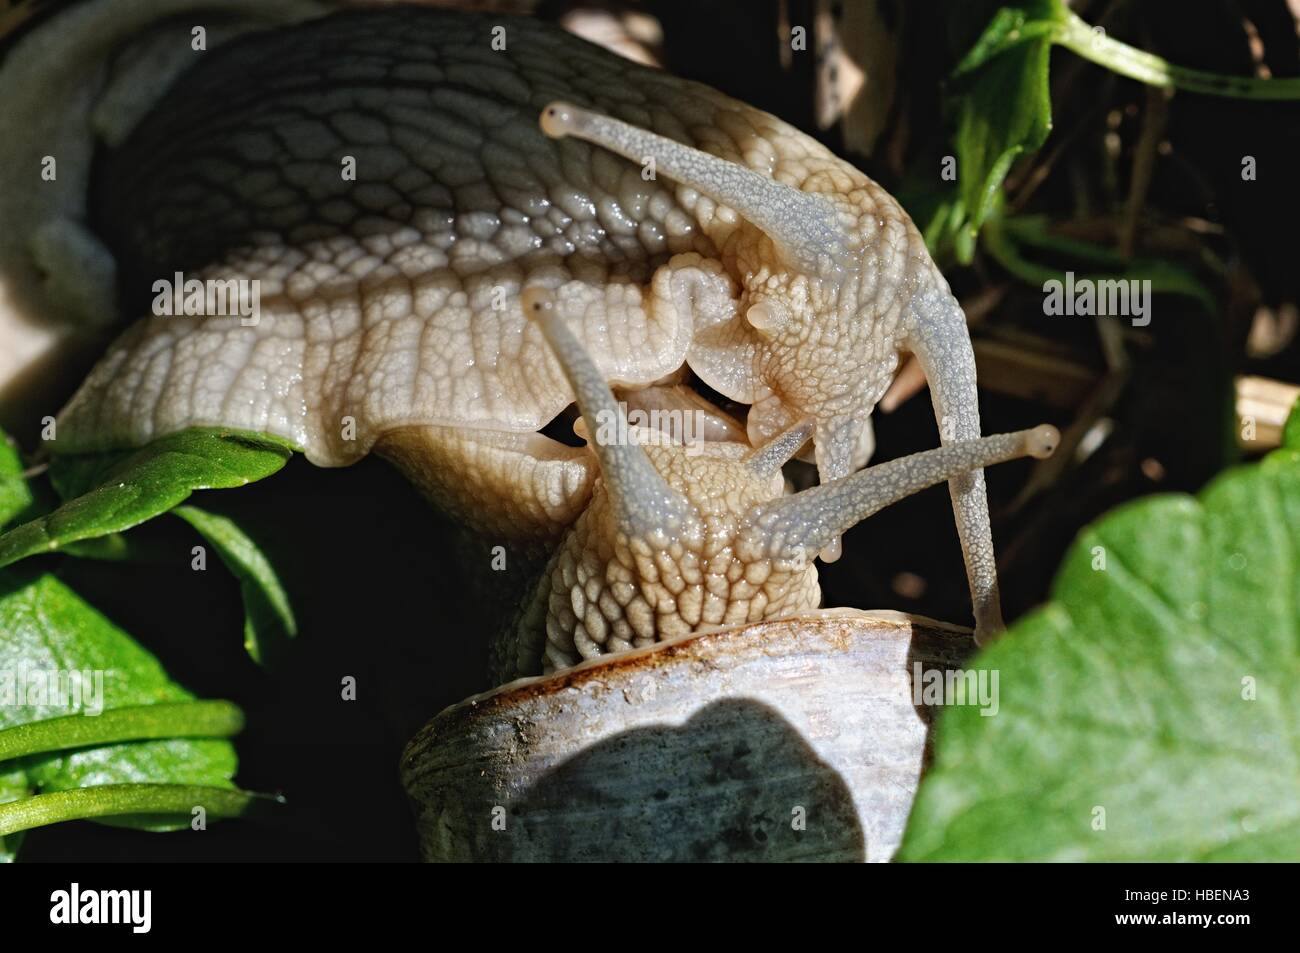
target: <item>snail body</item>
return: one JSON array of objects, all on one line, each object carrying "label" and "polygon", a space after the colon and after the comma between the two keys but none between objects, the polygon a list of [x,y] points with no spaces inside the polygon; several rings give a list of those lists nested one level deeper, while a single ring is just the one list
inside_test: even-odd
[{"label": "snail body", "polygon": [[819,608],[821,599],[813,557],[848,528],[886,506],[924,488],[995,463],[1024,456],[1050,457],[1060,437],[1050,424],[1015,433],[995,435],[924,451],[786,496],[780,467],[802,447],[815,429],[809,421],[800,422],[754,450],[729,441],[689,447],[648,433],[629,440],[620,430],[602,440],[600,426],[621,412],[601,373],[566,324],[552,292],[534,288],[523,293],[523,308],[536,320],[575,393],[601,471],[589,505],[562,538],[539,584],[533,606],[520,620],[513,652],[515,667],[494,673],[499,681],[536,672],[539,653],[543,672],[567,668],[582,660],[649,645],[711,627],[792,618]]},{"label": "snail body", "polygon": [[[517,304],[528,288],[546,290],[605,381],[633,395],[688,368],[715,391],[749,405],[748,440],[758,447],[809,421],[821,479],[830,484],[861,466],[870,411],[888,386],[903,347],[915,353],[927,375],[945,444],[980,438],[973,356],[963,315],[907,215],[883,189],[798,129],[707,87],[638,66],[537,21],[399,7],[341,13],[235,39],[207,55],[177,81],[101,164],[92,223],[116,257],[120,295],[128,312],[143,312],[160,276],[257,283],[258,314],[146,315],[118,338],[59,417],[56,453],[133,446],[190,426],[223,425],[288,437],[320,465],[345,465],[374,449],[390,457],[455,517],[493,530],[557,539],[588,506],[597,470],[593,454],[560,446],[535,433],[574,399],[562,366]],[[975,607],[977,638],[1001,627],[983,473],[974,468],[949,480]],[[839,538],[827,537],[822,554],[834,556]]]}]

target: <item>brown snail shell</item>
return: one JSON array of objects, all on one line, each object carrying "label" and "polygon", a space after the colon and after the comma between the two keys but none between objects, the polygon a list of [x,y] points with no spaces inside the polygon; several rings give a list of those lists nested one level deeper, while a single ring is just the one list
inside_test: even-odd
[{"label": "brown snail shell", "polygon": [[594,661],[549,676],[519,680],[450,707],[433,718],[406,747],[401,764],[401,778],[415,809],[422,856],[428,861],[747,860],[887,861],[900,842],[925,759],[929,713],[913,701],[913,667],[956,668],[972,647],[969,631],[901,613],[825,610],[791,618],[698,633]]}]

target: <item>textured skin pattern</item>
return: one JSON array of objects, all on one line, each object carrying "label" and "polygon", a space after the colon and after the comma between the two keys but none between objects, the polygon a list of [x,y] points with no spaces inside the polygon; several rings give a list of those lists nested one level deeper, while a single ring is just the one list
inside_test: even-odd
[{"label": "textured skin pattern", "polygon": [[988,466],[1030,454],[1040,458],[1051,455],[1059,441],[1059,432],[1046,425],[1032,430],[992,435],[975,440],[952,443],[880,464],[847,478],[810,488],[747,514],[736,551],[742,559],[780,558],[788,560],[819,551],[828,540],[894,502],[939,483],[960,478]]},{"label": "textured skin pattern", "polygon": [[539,434],[464,430],[430,426],[400,427],[385,434],[377,445],[378,452],[393,463],[438,506],[462,524],[493,539],[541,542],[552,540],[573,523],[589,501],[597,470],[595,458],[587,448],[571,448]]},{"label": "textured skin pattern", "polygon": [[[590,447],[570,447],[537,433],[519,433],[412,425],[387,432],[376,444],[376,451],[399,468],[432,502],[460,523],[493,539],[531,543],[552,541],[573,524],[590,499],[598,467]],[[688,388],[680,385],[655,385],[621,394],[621,402],[635,421],[638,411],[665,433],[665,438],[747,444],[743,427]],[[686,419],[694,432],[683,434],[678,432]]]},{"label": "textured skin pattern", "polygon": [[591,504],[564,538],[544,575],[535,600],[526,606],[517,627],[515,668],[499,673],[503,678],[536,672],[538,660],[547,672],[603,654],[642,646],[714,625],[749,623],[815,609],[821,599],[812,558],[832,537],[914,492],[980,468],[1027,455],[1048,457],[1060,441],[1057,429],[1045,425],[1033,430],[995,435],[923,451],[790,496],[782,496],[779,463],[797,449],[807,430],[798,428],[770,446],[738,463],[745,451],[737,444],[714,445],[706,454],[691,458],[678,446],[647,448],[655,469],[688,504],[685,514],[671,525],[642,535],[623,532],[610,504],[621,488],[606,479],[596,483]]},{"label": "textured skin pattern", "polygon": [[[349,464],[391,430],[423,426],[524,433],[537,430],[573,399],[557,363],[519,308],[521,288],[553,288],[561,314],[610,384],[639,388],[688,365],[712,388],[752,406],[746,428],[755,445],[811,417],[821,481],[844,477],[860,459],[868,416],[894,376],[900,345],[916,352],[928,377],[944,443],[980,436],[973,355],[961,312],[908,217],[880,187],[792,126],[707,88],[636,66],[544,24],[525,19],[389,9],[353,12],[235,42],[203,58],[103,166],[98,224],[117,254],[128,301],[143,312],[151,281],[182,268],[188,277],[259,279],[262,320],[244,328],[237,317],[150,317],[138,322],[114,345],[60,417],[59,452],[130,446],[194,425],[224,425],[287,436],[319,465]],[[955,479],[952,490],[980,635],[1000,628],[994,561],[982,472]],[[557,100],[631,125],[612,132],[611,145],[649,141],[629,127],[654,132],[666,175],[646,180],[643,165],[569,135],[551,140],[537,127],[542,108]],[[771,200],[735,194],[767,181]],[[727,196],[764,224],[770,235],[726,204]],[[505,51],[491,48],[496,26],[504,27]],[[730,164],[671,147],[685,144]],[[788,206],[809,214],[769,215]],[[355,181],[341,174],[355,158]]]},{"label": "textured skin pattern", "polygon": [[691,457],[675,446],[645,448],[657,471],[690,503],[693,518],[668,540],[631,539],[617,530],[606,487],[598,479],[591,503],[558,548],[546,571],[534,603],[520,620],[518,674],[536,673],[540,657],[542,670],[550,672],[605,653],[647,645],[709,625],[753,622],[819,607],[820,590],[812,560],[742,560],[735,547],[745,514],[784,493],[781,475],[758,477],[740,461],[745,448],[734,444],[711,446],[707,453]]},{"label": "textured skin pattern", "polygon": [[[387,10],[342,15],[249,38],[207,55],[109,161],[99,183],[102,226],[120,259],[131,303],[144,306],[151,281],[183,268],[187,276],[260,278],[262,321],[248,329],[232,317],[149,317],[134,325],[98,366],[60,421],[60,451],[137,444],[186,426],[221,423],[293,438],[318,464],[344,464],[364,454],[379,435],[397,425],[428,424],[520,431],[538,429],[571,399],[557,366],[515,305],[525,281],[556,288],[568,320],[609,381],[627,385],[645,384],[676,369],[687,356],[692,305],[708,330],[692,363],[730,397],[764,399],[750,428],[764,437],[789,421],[789,405],[851,415],[873,405],[892,375],[901,299],[914,283],[919,239],[892,199],[857,172],[785,123],[707,88],[630,64],[551,27],[525,19]],[[577,140],[550,141],[536,128],[540,107],[560,95],[806,189],[842,192],[856,217],[863,268],[845,283],[810,281],[774,265],[770,240],[727,208],[666,180],[644,182],[639,166]],[[767,347],[726,307],[740,287],[804,305],[778,347]],[[650,286],[656,270],[684,251],[693,254]],[[505,25],[507,50],[491,50],[491,27]],[[708,294],[689,294],[702,259]],[[341,178],[342,157],[356,157],[356,181]],[[342,435],[345,416],[356,419],[354,440]]]}]

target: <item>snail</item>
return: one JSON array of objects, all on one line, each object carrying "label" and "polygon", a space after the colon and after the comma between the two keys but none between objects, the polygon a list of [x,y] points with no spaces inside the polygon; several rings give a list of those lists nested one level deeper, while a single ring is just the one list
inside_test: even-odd
[{"label": "snail", "polygon": [[523,293],[522,306],[538,323],[575,394],[601,470],[591,502],[558,544],[531,605],[519,623],[515,652],[517,669],[500,675],[534,674],[539,654],[544,672],[567,668],[585,659],[645,646],[710,627],[794,616],[819,608],[821,597],[812,556],[850,526],[912,493],[976,469],[1025,456],[1048,458],[1059,442],[1059,433],[1050,425],[953,444],[896,459],[785,497],[781,468],[809,438],[814,426],[801,421],[754,450],[729,442],[707,443],[694,454],[681,444],[654,439],[654,435],[604,442],[598,438],[604,424],[621,412],[602,375],[561,317],[553,291],[532,287]]},{"label": "snail", "polygon": [[493,689],[438,712],[407,744],[401,760],[402,783],[413,805],[422,857],[435,862],[723,861],[886,861],[899,846],[920,775],[931,712],[915,688],[923,673],[956,673],[971,647],[960,632],[925,619],[823,609],[812,554],[854,523],[917,490],[1000,461],[1052,455],[1061,437],[1052,425],[956,443],[878,465],[787,497],[780,469],[812,434],[813,424],[802,420],[757,448],[725,439],[689,446],[658,431],[609,426],[624,410],[559,311],[554,292],[533,286],[521,295],[524,313],[539,326],[572,388],[600,471],[590,503],[560,540],[516,626],[495,645]]},{"label": "snail", "polygon": [[[594,456],[537,433],[574,399],[559,363],[517,304],[525,289],[545,289],[601,373],[630,402],[679,403],[684,368],[724,397],[750,406],[745,426],[751,444],[763,445],[809,420],[821,481],[841,480],[866,462],[870,412],[889,384],[902,348],[914,353],[926,373],[945,445],[980,438],[974,362],[963,313],[904,210],[877,184],[798,129],[709,88],[628,62],[548,25],[530,19],[396,7],[347,11],[236,37],[200,57],[104,154],[91,184],[90,229],[110,252],[124,313],[138,315],[160,299],[152,283],[175,276],[207,283],[244,282],[258,290],[258,314],[146,314],[114,342],[58,417],[56,454],[135,446],[188,426],[223,425],[288,437],[317,465],[346,465],[374,450],[392,460],[434,500],[465,522],[493,532],[554,541],[586,510],[596,473]],[[980,641],[1002,627],[983,473],[974,468],[949,479]],[[825,537],[822,558],[836,557],[838,537]]]}]

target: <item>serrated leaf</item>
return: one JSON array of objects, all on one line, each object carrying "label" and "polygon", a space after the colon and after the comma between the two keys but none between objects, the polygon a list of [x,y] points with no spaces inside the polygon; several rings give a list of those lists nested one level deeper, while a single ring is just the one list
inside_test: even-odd
[{"label": "serrated leaf", "polygon": [[50,477],[63,496],[74,496],[53,512],[0,535],[0,568],[31,555],[56,550],[70,542],[100,537],[129,528],[168,511],[189,497],[194,490],[238,487],[278,472],[292,455],[293,447],[278,438],[217,428],[203,428],[184,431],[161,439],[140,450],[124,454],[55,458]]},{"label": "serrated leaf", "polygon": [[[158,660],[51,574],[28,578],[7,571],[0,574],[0,724],[0,730],[45,719],[103,710],[189,700],[195,697],[170,679]],[[91,786],[137,782],[193,785],[211,788],[230,788],[237,763],[233,746],[225,739],[176,738],[164,740],[118,743],[36,754],[0,765],[8,773],[4,790],[47,793]],[[138,823],[150,829],[173,829],[186,823],[152,818]]]},{"label": "serrated leaf", "polygon": [[288,642],[297,632],[297,624],[287,596],[271,564],[256,543],[230,518],[187,505],[174,508],[173,513],[188,523],[213,546],[222,562],[239,580],[245,611],[245,648],[258,664],[271,664],[283,654]]},{"label": "serrated leaf", "polygon": [[1000,673],[998,714],[985,718],[976,707],[950,707],[939,720],[935,763],[922,783],[899,857],[904,860],[1084,860],[1089,861],[1300,860],[1300,551],[1300,451],[1284,448],[1257,465],[1229,471],[1196,497],[1168,495],[1127,504],[1081,533],[1056,577],[1051,602],[1021,621],[972,663],[972,668]]}]

